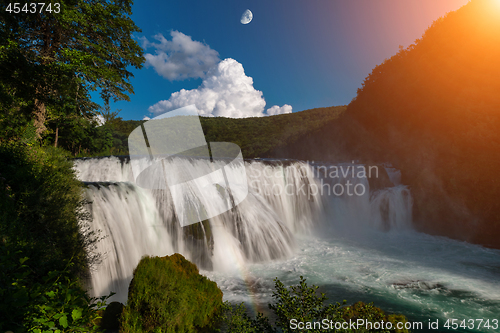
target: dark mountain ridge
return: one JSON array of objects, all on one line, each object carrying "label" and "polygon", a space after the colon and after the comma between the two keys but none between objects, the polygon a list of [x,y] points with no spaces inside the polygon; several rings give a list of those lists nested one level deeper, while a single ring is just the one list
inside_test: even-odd
[{"label": "dark mountain ridge", "polygon": [[498,174],[500,167],[500,27],[500,2],[493,0],[473,0],[463,7],[435,21],[420,39],[373,69],[340,119],[326,124],[316,133],[307,135],[295,145],[273,151],[270,156],[306,159],[352,160],[357,159],[370,163],[391,162],[402,171],[403,182],[411,187],[414,200],[414,222],[418,230],[500,248],[500,178]]}]

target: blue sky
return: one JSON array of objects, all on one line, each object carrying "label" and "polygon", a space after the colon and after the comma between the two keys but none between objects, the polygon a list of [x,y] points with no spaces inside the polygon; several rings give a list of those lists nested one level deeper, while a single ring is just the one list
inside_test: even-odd
[{"label": "blue sky", "polygon": [[[135,1],[132,18],[143,31],[134,35],[150,56],[144,68],[132,71],[135,77],[131,80],[135,91],[130,102],[121,101],[111,105],[112,110],[122,109],[119,115],[125,119],[141,119],[145,116],[152,116],[194,102],[204,115],[239,117],[295,112],[317,107],[348,104],[372,68],[397,52],[400,45],[407,46],[415,41],[435,19],[466,4],[467,0],[241,0],[207,0],[147,1]],[[240,22],[240,17],[247,8],[253,12],[253,21],[245,25]],[[171,97],[182,89],[186,91]]]}]

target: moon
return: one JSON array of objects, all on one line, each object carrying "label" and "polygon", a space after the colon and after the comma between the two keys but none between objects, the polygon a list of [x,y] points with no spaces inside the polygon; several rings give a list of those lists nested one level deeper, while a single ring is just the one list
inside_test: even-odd
[{"label": "moon", "polygon": [[253,13],[248,9],[242,14],[240,22],[243,24],[247,24],[251,22],[253,18]]}]

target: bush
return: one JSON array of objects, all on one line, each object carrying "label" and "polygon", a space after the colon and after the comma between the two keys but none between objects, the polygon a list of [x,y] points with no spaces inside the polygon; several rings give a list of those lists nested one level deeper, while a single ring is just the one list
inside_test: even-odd
[{"label": "bush", "polygon": [[35,145],[8,143],[0,145],[0,219],[0,234],[4,242],[9,245],[12,254],[21,250],[23,257],[29,257],[34,275],[44,276],[51,270],[63,270],[67,261],[72,260],[71,274],[76,275],[86,269],[90,259],[87,255],[87,251],[97,240],[94,234],[88,231],[89,214],[84,211],[83,188],[80,181],[75,178],[72,162],[68,160],[65,152],[55,148],[40,148]]},{"label": "bush", "polygon": [[[62,271],[51,271],[45,276],[32,276],[32,267],[38,265],[26,257],[16,261],[15,256],[10,253],[5,244],[0,244],[0,266],[2,270],[0,277],[2,284],[0,291],[0,296],[2,300],[0,304],[0,312],[2,316],[0,322],[0,331],[10,330],[19,333],[23,332],[44,333],[89,332],[98,332],[98,324],[99,315],[97,310],[105,305],[105,301],[109,296],[98,299],[89,297],[78,281],[70,278],[71,261]],[[34,278],[38,282],[33,282]]]},{"label": "bush", "polygon": [[325,305],[326,297],[323,293],[317,294],[317,286],[308,287],[305,280],[301,275],[300,282],[297,286],[292,286],[287,289],[280,280],[275,279],[275,289],[273,293],[276,303],[268,305],[276,318],[273,326],[269,319],[260,313],[254,320],[248,316],[243,305],[235,306],[226,303],[226,312],[224,316],[224,329],[231,333],[284,332],[293,332],[297,330],[292,327],[291,320],[296,319],[296,323],[321,322],[325,319],[334,323],[344,323],[355,322],[359,319],[363,319],[367,322],[392,322],[394,329],[389,330],[361,329],[338,329],[309,328],[300,329],[301,332],[388,332],[403,333],[409,331],[396,329],[396,322],[406,323],[407,319],[401,315],[387,315],[381,309],[369,304],[359,302],[351,306],[345,306],[346,302]]},{"label": "bush", "polygon": [[362,302],[358,302],[350,306],[346,306],[339,309],[339,313],[345,321],[350,321],[355,322],[359,319],[363,319],[365,322],[376,323],[381,323],[382,321],[386,323],[391,323],[394,329],[388,330],[357,330],[357,332],[392,332],[401,333],[410,332],[406,329],[397,329],[397,323],[403,323],[403,324],[408,322],[407,318],[403,315],[399,314],[385,314],[384,311],[379,308],[375,307],[372,303],[367,304]]},{"label": "bush", "polygon": [[83,212],[83,190],[80,183],[74,176],[72,165],[61,150],[51,148],[41,149],[27,136],[21,143],[0,143],[0,268],[0,332],[9,329],[16,332],[77,331],[92,331],[88,325],[96,315],[94,307],[104,305],[88,298],[79,281],[91,261],[86,250],[97,240],[91,232],[80,232],[88,229],[89,216]]},{"label": "bush", "polygon": [[129,288],[128,302],[121,316],[121,332],[127,333],[150,332],[190,332],[209,331],[217,326],[217,319],[223,308],[222,293],[215,283],[200,275],[196,266],[188,261],[180,254],[164,257],[144,257],[134,271],[134,275]]}]

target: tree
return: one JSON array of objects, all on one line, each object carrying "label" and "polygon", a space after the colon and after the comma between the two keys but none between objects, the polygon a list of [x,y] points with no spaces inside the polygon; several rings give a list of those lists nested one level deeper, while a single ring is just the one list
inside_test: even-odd
[{"label": "tree", "polygon": [[111,111],[109,104],[108,104],[101,108],[100,115],[101,115],[104,122],[103,124],[108,124],[111,128],[115,127],[117,123],[121,122],[124,120],[120,117],[118,117],[118,115],[121,111],[121,109],[117,109],[116,111]]},{"label": "tree", "polygon": [[141,68],[144,61],[142,48],[132,39],[132,33],[141,31],[130,18],[133,0],[59,0],[36,5],[36,13],[31,13],[32,7],[18,13],[6,11],[8,3],[4,4],[0,11],[0,95],[2,99],[0,106],[11,116],[16,116],[28,119],[33,118],[39,138],[45,131],[48,118],[59,118],[62,109],[64,114],[75,114],[88,118],[92,117],[98,106],[90,100],[89,92],[98,90],[106,104],[111,100],[129,100],[128,94],[134,93],[129,80],[133,76],[128,67]]}]

